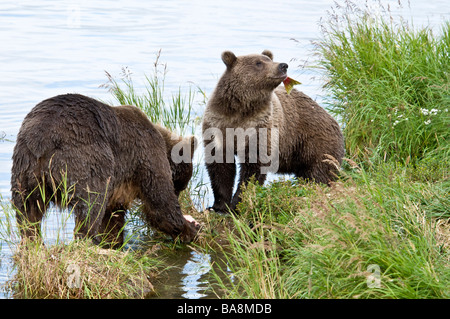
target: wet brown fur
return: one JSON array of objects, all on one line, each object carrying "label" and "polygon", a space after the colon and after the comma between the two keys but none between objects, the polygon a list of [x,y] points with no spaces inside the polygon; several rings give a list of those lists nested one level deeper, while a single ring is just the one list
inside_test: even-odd
[{"label": "wet brown fur", "polygon": [[[194,224],[185,220],[180,209],[177,196],[186,186],[192,174],[192,163],[174,164],[170,158],[170,151],[173,145],[184,139],[167,139],[173,133],[150,122],[144,113],[134,106],[122,106],[112,107],[91,98],[77,94],[68,94],[52,97],[37,104],[25,118],[19,132],[14,150],[11,182],[12,186],[12,201],[17,209],[17,221],[20,226],[30,226],[22,228],[22,237],[40,237],[40,222],[50,202],[62,206],[60,184],[65,178],[68,185],[74,187],[68,192],[71,199],[68,205],[74,211],[77,237],[89,237],[98,243],[103,237],[114,238],[120,243],[123,239],[121,229],[125,222],[125,213],[135,199],[140,199],[143,204],[143,215],[149,225],[175,238],[179,237],[183,241],[192,241],[198,230]],[[189,144],[196,139],[187,138]]]},{"label": "wet brown fur", "polygon": [[[270,136],[271,128],[277,128],[279,133],[279,167],[276,173],[291,173],[308,180],[327,184],[336,177],[337,168],[326,161],[326,154],[331,155],[340,165],[344,154],[344,146],[343,137],[338,123],[321,107],[312,99],[300,91],[293,89],[289,95],[281,84],[286,76],[286,70],[273,60],[272,52],[266,50],[262,53],[236,57],[232,52],[227,51],[222,54],[222,59],[227,68],[218,83],[208,103],[203,119],[203,132],[209,128],[220,128],[224,139],[219,141],[217,136],[211,139],[204,137],[205,150],[209,143],[215,143],[214,151],[221,151],[226,143],[225,132],[226,128],[267,128]],[[252,176],[261,184],[265,181],[266,175],[261,173],[261,163],[249,163],[248,158],[240,159],[240,174],[238,188],[233,196],[233,189],[236,172],[235,163],[208,163],[208,154],[206,154],[206,164],[215,198],[213,210],[225,212],[230,208],[234,211],[240,199],[241,186]]]}]

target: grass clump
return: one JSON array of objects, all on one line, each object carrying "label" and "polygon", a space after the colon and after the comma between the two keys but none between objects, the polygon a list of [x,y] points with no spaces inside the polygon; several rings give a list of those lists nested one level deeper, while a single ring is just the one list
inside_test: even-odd
[{"label": "grass clump", "polygon": [[13,259],[15,264],[16,274],[9,284],[12,289],[14,298],[18,298],[81,299],[144,298],[153,293],[153,286],[151,281],[157,274],[159,265],[157,261],[135,252],[103,249],[86,241],[74,241],[66,245],[54,245],[48,248],[36,242],[23,243],[16,252]]},{"label": "grass clump", "polygon": [[[194,106],[195,93],[190,88],[187,94],[183,94],[180,87],[177,93],[172,94],[169,98],[165,94],[165,78],[167,71],[167,65],[159,62],[161,51],[159,51],[154,62],[154,69],[151,76],[145,75],[145,82],[141,90],[137,89],[135,84],[132,79],[132,72],[126,67],[122,68],[121,79],[117,81],[110,73],[106,72],[108,82],[101,86],[108,89],[116,101],[122,105],[131,105],[136,106],[142,110],[149,118],[151,122],[160,124],[169,129],[181,135],[188,133],[194,134],[196,126],[199,124],[198,118],[194,118],[193,106]],[[162,72],[160,69],[161,65],[163,68]]]},{"label": "grass clump", "polygon": [[436,155],[436,149],[445,158],[449,158],[448,140],[449,136],[450,76],[450,21],[445,21],[437,34],[429,27],[415,28],[405,20],[395,22],[394,17],[379,3],[381,14],[376,16],[367,8],[348,1],[342,6],[336,6],[326,21],[322,21],[322,38],[316,43],[320,57],[320,65],[325,71],[326,82],[325,88],[329,94],[328,102],[330,110],[341,122],[345,137],[347,150],[352,158],[369,164],[383,161],[416,162],[430,155]]}]

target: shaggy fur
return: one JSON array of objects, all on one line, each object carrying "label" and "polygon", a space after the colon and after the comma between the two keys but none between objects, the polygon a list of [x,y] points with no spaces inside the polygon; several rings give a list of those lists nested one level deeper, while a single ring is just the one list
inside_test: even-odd
[{"label": "shaggy fur", "polygon": [[[217,154],[226,153],[226,128],[254,128],[259,131],[262,127],[267,130],[267,148],[271,146],[271,134],[275,133],[274,128],[278,129],[279,136],[273,142],[278,142],[279,154],[279,166],[276,173],[292,173],[299,177],[322,183],[328,183],[336,177],[337,167],[328,162],[325,154],[332,155],[340,165],[344,154],[344,146],[343,137],[338,124],[329,114],[307,95],[294,89],[288,94],[280,84],[286,78],[287,64],[273,62],[273,54],[267,50],[262,53],[236,57],[232,52],[227,51],[222,54],[222,59],[227,68],[218,83],[209,101],[204,115],[203,124],[206,166],[209,174],[215,199],[212,209],[225,213],[229,207],[233,211],[240,199],[241,186],[253,176],[261,185],[267,176],[261,172],[261,168],[266,161],[261,160],[262,153],[258,152],[258,161],[252,164],[250,160],[248,140],[238,146],[234,140],[234,155],[241,147],[246,149],[245,158],[240,158],[240,174],[238,188],[234,195],[232,194],[236,172],[235,162],[226,163],[225,154],[221,161],[212,160],[217,158]],[[219,128],[223,136],[205,136],[205,131],[211,128]]]},{"label": "shaggy fur", "polygon": [[[186,186],[192,174],[192,163],[174,164],[170,157],[172,146],[184,139],[179,138],[171,139],[172,133],[161,127],[151,123],[143,112],[133,106],[124,106],[112,107],[85,96],[74,94],[67,94],[50,98],[36,105],[25,118],[19,132],[14,150],[11,182],[12,186],[12,201],[17,209],[17,220],[19,225],[25,226],[31,222],[32,227],[23,227],[22,236],[27,237],[40,236],[40,222],[50,202],[60,205],[67,205],[74,210],[76,226],[76,237],[89,237],[98,242],[105,236],[110,239],[119,236],[118,243],[123,240],[121,229],[125,222],[125,212],[136,198],[143,202],[143,216],[151,226],[166,233],[174,238],[179,237],[184,241],[192,241],[198,230],[194,223],[188,222],[183,216],[180,209],[177,196]],[[65,178],[69,189],[70,203],[62,201],[60,184]],[[186,138],[186,143],[193,145],[195,138]]]}]

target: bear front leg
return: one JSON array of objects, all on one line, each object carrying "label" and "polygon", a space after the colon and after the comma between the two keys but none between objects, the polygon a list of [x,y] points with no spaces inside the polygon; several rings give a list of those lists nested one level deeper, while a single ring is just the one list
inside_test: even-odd
[{"label": "bear front leg", "polygon": [[171,236],[174,240],[178,238],[183,242],[192,242],[196,237],[200,227],[194,220],[188,220],[184,217],[178,204],[174,205],[171,204],[159,206],[157,200],[153,200],[148,204],[144,204],[143,209],[144,217],[148,225],[166,234]]},{"label": "bear front leg", "polygon": [[209,175],[214,196],[214,204],[211,208],[216,212],[221,213],[228,213],[228,208],[230,207],[232,198],[234,184],[236,173],[236,163],[219,163],[213,162],[215,163],[206,163],[206,167]]},{"label": "bear front leg", "polygon": [[241,198],[242,188],[247,185],[252,176],[256,183],[257,181],[260,185],[264,184],[267,175],[261,173],[261,165],[258,163],[240,163],[240,177],[236,192],[233,197],[230,208],[235,213],[237,204],[240,202]]},{"label": "bear front leg", "polygon": [[169,169],[163,170],[159,173],[155,173],[147,169],[147,175],[142,174],[144,182],[141,187],[143,193],[141,198],[144,203],[143,208],[143,215],[147,223],[152,227],[169,235],[174,239],[178,238],[183,242],[192,242],[196,237],[199,230],[199,225],[194,221],[187,220],[183,215],[180,208],[177,195],[175,193]]}]

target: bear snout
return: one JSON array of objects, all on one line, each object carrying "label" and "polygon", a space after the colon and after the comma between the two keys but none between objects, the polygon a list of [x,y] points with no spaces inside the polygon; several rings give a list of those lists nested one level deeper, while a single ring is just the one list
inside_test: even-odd
[{"label": "bear snout", "polygon": [[285,73],[286,73],[288,68],[288,64],[284,63],[280,63],[278,67],[279,71]]}]

